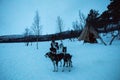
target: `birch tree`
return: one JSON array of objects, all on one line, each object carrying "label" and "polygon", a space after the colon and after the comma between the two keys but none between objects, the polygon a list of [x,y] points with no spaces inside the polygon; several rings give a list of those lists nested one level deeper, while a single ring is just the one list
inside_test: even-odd
[{"label": "birch tree", "polygon": [[[61,34],[62,31],[63,33],[64,26],[63,25],[63,21],[61,17],[59,15],[57,18],[57,22],[56,20],[57,24],[57,28],[59,33]],[[62,40],[61,41],[62,43]]]},{"label": "birch tree", "polygon": [[38,50],[38,45],[39,37],[42,33],[42,26],[41,26],[39,13],[37,10],[34,17],[34,21],[32,27],[32,31],[33,29],[34,34],[36,37],[36,46]]}]

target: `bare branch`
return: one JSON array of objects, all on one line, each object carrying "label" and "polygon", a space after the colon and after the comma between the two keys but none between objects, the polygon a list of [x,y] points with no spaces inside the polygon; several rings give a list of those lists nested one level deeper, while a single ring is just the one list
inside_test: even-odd
[{"label": "bare branch", "polygon": [[63,31],[64,26],[63,25],[63,21],[61,17],[59,16],[58,15],[57,19],[56,23],[57,22],[58,31],[61,32]]}]

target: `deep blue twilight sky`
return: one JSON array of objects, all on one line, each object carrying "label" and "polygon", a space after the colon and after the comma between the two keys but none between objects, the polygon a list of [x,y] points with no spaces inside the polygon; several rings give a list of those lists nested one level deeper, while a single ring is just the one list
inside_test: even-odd
[{"label": "deep blue twilight sky", "polygon": [[33,18],[35,14],[35,11],[38,10],[41,19],[41,23],[43,27],[42,30],[42,34],[56,33],[55,32],[57,31],[56,24],[56,20],[57,16],[61,16],[63,20],[65,28],[64,30],[66,30],[71,29],[72,25],[72,22],[78,20],[78,12],[79,10],[86,15],[88,14],[90,9],[94,9],[99,11],[99,13],[100,13],[107,9],[107,6],[110,2],[110,0],[0,0],[0,35],[13,34],[23,34],[26,27],[30,28],[33,22]]}]

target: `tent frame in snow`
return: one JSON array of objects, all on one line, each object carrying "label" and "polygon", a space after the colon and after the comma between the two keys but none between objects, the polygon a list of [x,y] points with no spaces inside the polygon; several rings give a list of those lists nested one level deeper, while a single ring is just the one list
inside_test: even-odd
[{"label": "tent frame in snow", "polygon": [[97,43],[97,40],[96,40],[98,37],[105,46],[106,44],[103,40],[99,35],[97,31],[98,30],[96,30],[91,26],[85,26],[85,27],[78,38],[79,41],[84,40],[84,42],[93,43]]}]

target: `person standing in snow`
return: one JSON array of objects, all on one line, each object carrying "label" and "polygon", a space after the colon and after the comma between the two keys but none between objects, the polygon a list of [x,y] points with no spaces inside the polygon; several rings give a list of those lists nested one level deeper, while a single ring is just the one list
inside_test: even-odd
[{"label": "person standing in snow", "polygon": [[55,44],[55,40],[52,40],[51,45],[50,51],[55,54],[56,54],[56,49]]},{"label": "person standing in snow", "polygon": [[56,52],[59,53],[59,47],[58,42],[55,42],[55,44]]}]

